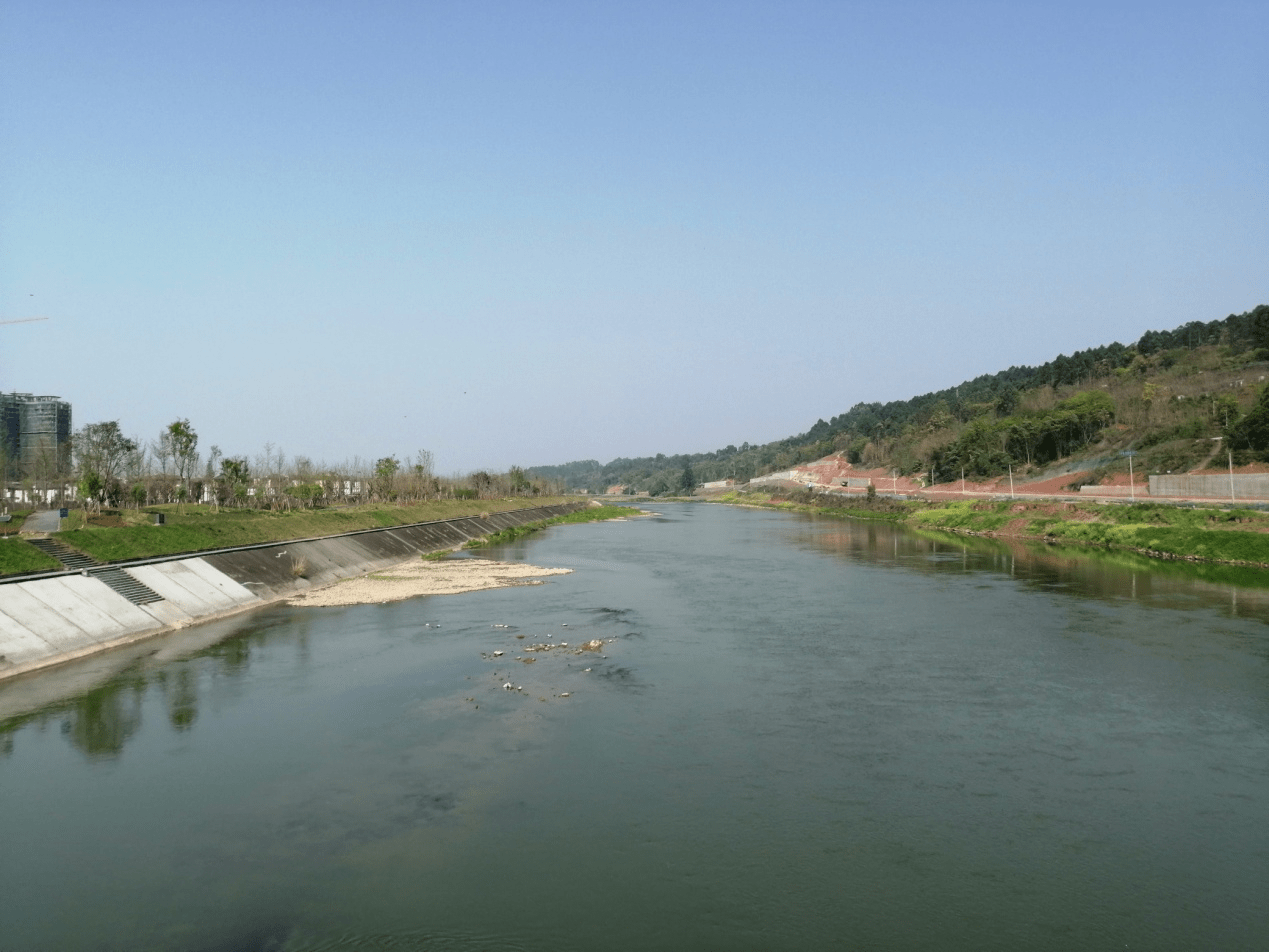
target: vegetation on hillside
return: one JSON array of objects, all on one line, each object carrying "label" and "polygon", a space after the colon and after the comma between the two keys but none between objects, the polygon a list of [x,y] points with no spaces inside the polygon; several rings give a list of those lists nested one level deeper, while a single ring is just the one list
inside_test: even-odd
[{"label": "vegetation on hillside", "polygon": [[862,403],[826,421],[822,419],[801,434],[763,445],[730,445],[714,452],[613,460],[606,465],[590,460],[530,469],[529,474],[598,493],[614,483],[657,495],[678,491],[683,471],[690,467],[699,482],[734,478],[741,482],[839,452],[858,465],[891,469],[906,475],[933,472],[940,481],[965,473],[982,476],[1033,469],[1072,454],[1104,450],[1099,477],[1128,467],[1116,452],[1127,449],[1139,450],[1138,473],[1182,470],[1203,462],[1214,454],[1213,437],[1227,437],[1237,462],[1269,456],[1269,401],[1253,420],[1256,386],[1269,372],[1269,304],[1213,322],[1193,321],[1171,331],[1148,331],[1133,345],[1114,343],[1062,356],[1038,367],[1014,367],[902,401]]}]

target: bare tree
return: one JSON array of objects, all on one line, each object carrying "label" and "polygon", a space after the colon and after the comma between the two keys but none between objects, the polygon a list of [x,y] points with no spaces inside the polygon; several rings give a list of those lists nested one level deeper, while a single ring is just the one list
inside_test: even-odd
[{"label": "bare tree", "polygon": [[197,450],[198,436],[187,419],[178,419],[168,426],[167,431],[173,460],[186,497],[189,491],[189,479],[197,465],[199,457]]},{"label": "bare tree", "polygon": [[223,453],[218,445],[212,445],[209,452],[205,475],[204,485],[209,488],[208,495],[210,499],[211,510],[214,512],[218,510],[219,498],[217,479],[217,468],[220,461],[223,457]]},{"label": "bare tree", "polygon": [[119,497],[121,481],[138,449],[138,442],[123,435],[117,421],[106,421],[85,426],[75,434],[72,442],[76,468],[85,487],[94,487],[85,493],[94,496],[98,506],[106,498]]},{"label": "bare tree", "polygon": [[150,449],[153,456],[158,463],[160,473],[166,474],[168,470],[168,462],[173,455],[170,431],[166,429],[161,431],[157,439],[150,444]]}]

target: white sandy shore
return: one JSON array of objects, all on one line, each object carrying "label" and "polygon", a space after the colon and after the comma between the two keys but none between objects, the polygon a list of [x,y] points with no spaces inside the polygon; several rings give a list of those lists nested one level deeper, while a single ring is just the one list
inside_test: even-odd
[{"label": "white sandy shore", "polygon": [[382,603],[426,595],[454,594],[501,587],[542,584],[541,577],[572,573],[571,569],[539,567],[520,563],[508,563],[482,559],[458,559],[432,562],[415,559],[369,575],[347,579],[288,598],[286,604],[310,607],[319,607]]}]

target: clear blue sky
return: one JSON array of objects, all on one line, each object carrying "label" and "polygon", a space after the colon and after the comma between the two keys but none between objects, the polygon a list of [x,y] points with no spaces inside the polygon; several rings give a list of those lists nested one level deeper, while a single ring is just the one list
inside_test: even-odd
[{"label": "clear blue sky", "polygon": [[441,472],[704,450],[792,435],[861,401],[902,399],[991,371],[1269,303],[1269,83],[1263,67],[1269,3],[557,2],[5,2],[0,9],[0,320],[48,314],[49,322],[0,328],[0,388],[62,395],[73,402],[76,425],[110,419],[146,439],[176,417],[189,417],[206,446],[252,456],[266,444],[329,461],[432,449]]}]

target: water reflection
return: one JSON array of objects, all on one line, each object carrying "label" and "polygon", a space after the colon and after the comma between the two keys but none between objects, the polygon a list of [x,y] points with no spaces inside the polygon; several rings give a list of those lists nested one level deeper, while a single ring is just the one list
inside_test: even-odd
[{"label": "water reflection", "polygon": [[141,725],[141,704],[145,694],[145,682],[125,682],[104,686],[73,701],[62,720],[61,731],[75,747],[92,759],[117,757],[127,741]]},{"label": "water reflection", "polygon": [[194,671],[187,665],[183,665],[170,671],[159,671],[156,676],[156,683],[162,687],[166,696],[168,716],[172,727],[179,732],[189,729],[197,718],[197,680]]},{"label": "water reflection", "polygon": [[978,537],[926,530],[914,530],[885,523],[857,522],[811,517],[792,533],[795,542],[854,559],[930,574],[978,572],[1008,577],[1032,588],[1112,601],[1126,600],[1148,602],[1160,607],[1215,609],[1227,616],[1269,621],[1269,572],[1258,568],[1155,559],[1129,552]]},{"label": "water reflection", "polygon": [[0,686],[0,757],[13,753],[15,734],[28,723],[43,728],[55,723],[71,745],[91,760],[116,759],[141,727],[145,700],[157,691],[171,728],[178,733],[190,731],[198,721],[200,684],[211,678],[240,678],[249,671],[254,653],[282,624],[287,638],[294,641],[301,666],[308,659],[307,624],[303,617],[271,618],[266,615],[257,616],[258,624],[245,631],[239,626],[209,625],[201,633],[166,636],[162,641],[77,662]]},{"label": "water reflection", "polygon": [[[672,521],[598,525],[539,535],[524,554],[535,562],[578,569],[543,587],[340,610],[268,609],[217,630],[184,632],[0,689],[0,723],[30,723],[0,771],[6,805],[0,830],[11,863],[0,865],[6,950],[419,948],[632,949],[681,947],[942,949],[1255,948],[1262,933],[1269,717],[1264,625],[1193,609],[1212,599],[1241,616],[1264,593],[1083,554],[774,513],[696,506]],[[602,654],[515,656],[549,634],[572,641],[604,638]],[[509,670],[530,690],[509,693],[500,682]],[[33,689],[55,682],[68,690],[39,701]],[[1185,611],[1156,607],[1159,591]]]},{"label": "water reflection", "polygon": [[[1009,579],[1029,588],[1113,602],[1125,600],[1178,609],[1213,609],[1226,616],[1269,621],[1269,573],[1259,569],[1156,560],[1130,553],[991,539],[901,527],[890,524],[809,516],[791,524],[784,535],[795,544],[874,564],[933,575],[975,573]],[[48,696],[20,711],[3,701],[15,685],[0,685],[0,758],[13,753],[15,733],[25,724],[57,725],[69,743],[90,760],[116,759],[141,727],[145,699],[153,690],[160,693],[170,728],[179,734],[193,730],[198,720],[200,687],[208,678],[242,679],[250,669],[255,656],[279,634],[293,645],[300,668],[309,664],[311,613],[272,609],[254,616],[249,628],[207,626],[182,647],[178,634],[165,639],[166,647],[119,655],[125,662],[88,677],[87,687],[72,665],[30,678],[43,680],[55,691],[59,680],[75,686],[51,701]],[[634,691],[644,687],[628,669],[619,668],[603,672],[603,679]],[[1248,646],[1254,654],[1269,658],[1269,646]],[[89,669],[102,659],[82,662]]]}]

